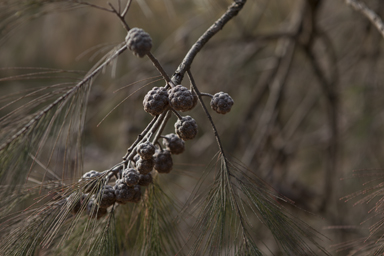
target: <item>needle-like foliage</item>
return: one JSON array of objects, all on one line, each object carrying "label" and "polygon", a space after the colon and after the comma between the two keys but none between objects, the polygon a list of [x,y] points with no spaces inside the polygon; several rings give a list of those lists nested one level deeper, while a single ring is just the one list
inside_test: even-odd
[{"label": "needle-like foliage", "polygon": [[384,251],[383,235],[384,219],[383,215],[384,213],[384,190],[383,173],[375,171],[364,170],[354,171],[354,176],[361,179],[370,179],[364,183],[365,188],[348,195],[340,199],[346,202],[357,200],[354,204],[354,206],[360,205],[363,206],[369,206],[368,210],[369,216],[360,224],[362,229],[368,232],[368,236],[364,237],[364,234],[361,234],[362,238],[342,243],[335,246],[338,251],[349,251],[349,255],[383,255]]},{"label": "needle-like foliage", "polygon": [[[55,255],[119,255],[123,253],[146,256],[171,255],[262,255],[267,254],[255,231],[262,224],[270,231],[280,249],[287,255],[328,255],[327,251],[317,243],[318,233],[304,223],[292,218],[280,204],[284,199],[252,172],[235,160],[227,159],[215,125],[201,97],[213,95],[200,92],[192,76],[191,69],[192,62],[205,44],[242,10],[247,0],[237,0],[232,2],[221,16],[202,35],[190,49],[171,78],[151,52],[152,40],[147,32],[138,33],[129,43],[123,42],[103,57],[83,76],[78,76],[79,72],[50,69],[26,69],[28,73],[5,77],[0,82],[17,80],[40,81],[46,79],[63,79],[62,83],[52,83],[48,86],[34,88],[12,94],[8,97],[1,97],[0,120],[0,194],[7,199],[0,202],[1,231],[0,236],[0,255],[33,255],[44,253]],[[102,172],[90,171],[83,175],[82,143],[89,97],[96,76],[110,64],[115,75],[117,57],[127,49],[141,49],[145,43],[149,45],[139,57],[148,57],[166,83],[159,93],[149,94],[147,104],[157,106],[159,97],[164,104],[148,124],[129,147],[121,162]],[[200,180],[213,176],[213,182],[202,191],[202,183],[198,184],[184,210],[180,212],[175,200],[164,192],[158,176],[170,172],[173,167],[171,151],[162,147],[160,140],[172,113],[181,121],[188,117],[188,121],[176,126],[177,137],[184,150],[184,140],[196,138],[198,127],[195,120],[190,116],[183,117],[170,102],[168,92],[174,88],[180,89],[179,104],[185,104],[185,93],[189,94],[189,107],[178,109],[191,110],[199,100],[211,124],[220,149],[214,172],[208,172]],[[87,1],[24,1],[18,0],[12,3],[6,0],[2,5],[10,8],[0,11],[0,15],[10,19],[0,22],[0,30],[6,34],[23,21],[50,12],[51,7],[59,3],[61,7],[88,6],[117,16],[127,33],[134,31],[125,19],[133,1],[127,0],[124,7],[120,0],[100,6]],[[231,110],[234,100],[226,93],[221,93],[227,100],[219,100],[225,110],[218,113],[225,114]],[[188,239],[184,238],[180,228],[195,225]],[[185,88],[180,84],[187,73],[191,83],[191,89]],[[182,212],[194,216],[183,223],[179,222]],[[190,132],[194,136],[181,136],[181,131]],[[19,201],[28,204],[28,208],[18,207]],[[11,16],[15,12],[24,19],[18,20]],[[35,172],[36,165],[44,172]],[[144,162],[151,167],[144,168]],[[32,195],[36,200],[31,203]]]},{"label": "needle-like foliage", "polygon": [[125,251],[129,251],[134,255],[174,255],[181,254],[183,242],[181,233],[179,231],[179,224],[176,218],[179,212],[177,204],[165,193],[156,179],[154,183],[147,188],[141,202],[133,207],[125,209],[121,209],[117,217],[117,233],[120,234],[119,239]]},{"label": "needle-like foliage", "polygon": [[[91,199],[92,193],[99,203],[102,191],[101,188],[104,183],[104,177],[100,177],[86,182],[79,182],[72,185],[58,185],[54,188],[49,184],[43,184],[23,192],[14,195],[12,199],[19,198],[18,202],[32,195],[37,196],[42,187],[49,192],[47,195],[38,198],[37,202],[27,210],[14,214],[5,214],[11,211],[5,207],[1,208],[1,214],[3,217],[1,228],[2,233],[1,237],[0,250],[0,255],[33,255],[38,250],[51,250],[58,254],[70,251],[74,251],[80,255],[92,252],[103,252],[109,255],[115,255],[117,246],[115,234],[114,209],[110,209],[108,217],[99,222],[96,218],[86,218],[83,214],[86,210],[88,203]],[[88,194],[83,194],[81,191],[90,186],[91,184],[93,187]],[[93,211],[98,211],[99,206],[95,203]],[[78,206],[80,199],[82,203],[80,207]],[[74,208],[78,208],[74,215]],[[87,235],[89,232],[92,236]],[[7,202],[0,202],[3,204]]]},{"label": "needle-like foliage", "polygon": [[27,0],[6,0],[0,2],[0,29],[2,36],[0,40],[0,44],[7,40],[11,35],[17,31],[16,29],[21,26],[27,22],[45,15],[51,14],[56,12],[67,11],[80,6],[79,1],[75,0]]},{"label": "needle-like foliage", "polygon": [[199,201],[198,215],[194,233],[196,237],[190,255],[264,255],[255,243],[257,238],[253,236],[255,218],[262,222],[271,232],[277,243],[287,255],[330,255],[317,241],[319,234],[306,224],[293,218],[278,202],[286,201],[270,187],[246,168],[236,161],[230,161],[221,154],[216,164],[216,172],[214,181],[206,195],[200,195],[203,199]]},{"label": "needle-like foliage", "polygon": [[[9,102],[7,106],[21,101],[21,106],[14,111],[0,118],[0,127],[6,127],[1,131],[0,143],[0,170],[1,184],[8,185],[7,192],[12,192],[17,184],[25,182],[28,178],[37,158],[43,157],[47,169],[52,162],[57,166],[62,166],[61,170],[56,170],[56,174],[46,171],[39,179],[44,182],[48,172],[56,179],[70,179],[79,177],[82,164],[82,138],[88,98],[92,85],[93,78],[107,65],[127,48],[123,46],[110,52],[79,82],[70,87],[59,88],[52,91],[44,92],[56,86],[40,88],[28,94],[34,94],[32,99],[28,100],[27,94]],[[35,96],[42,93],[40,97]]]}]

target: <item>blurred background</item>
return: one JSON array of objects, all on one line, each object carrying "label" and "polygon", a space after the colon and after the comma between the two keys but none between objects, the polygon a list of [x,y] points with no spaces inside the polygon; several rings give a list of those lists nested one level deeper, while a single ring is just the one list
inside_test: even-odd
[{"label": "blurred background", "polygon": [[[287,206],[292,212],[329,238],[324,240],[325,246],[335,255],[348,255],[349,250],[339,252],[341,242],[348,248],[347,241],[368,237],[370,224],[378,222],[369,211],[378,200],[356,205],[356,199],[347,202],[342,198],[378,183],[383,176],[384,100],[382,81],[384,77],[382,52],[383,39],[374,26],[359,13],[354,11],[342,1],[326,0],[249,0],[243,10],[232,20],[206,45],[193,62],[191,69],[200,91],[213,94],[220,91],[228,92],[235,101],[232,111],[224,116],[211,112],[227,154],[240,161],[277,191],[291,199],[297,207]],[[7,105],[11,99],[8,95],[60,83],[64,84],[63,89],[81,79],[102,56],[124,41],[126,33],[115,15],[88,6],[74,7],[64,1],[18,1],[0,3],[1,22],[0,27],[0,115],[5,116],[23,103]],[[90,91],[83,137],[83,171],[107,169],[119,162],[130,145],[151,119],[150,115],[142,110],[142,101],[146,92],[154,86],[163,86],[158,73],[148,58],[139,59],[127,50],[94,80]],[[143,28],[153,39],[153,52],[170,76],[175,71],[190,47],[207,28],[224,13],[231,2],[226,0],[192,1],[160,0],[138,0],[133,2],[127,17],[129,26]],[[175,169],[163,180],[164,189],[182,204],[186,201],[201,175],[218,150],[212,130],[200,106],[188,113],[195,118],[199,126],[198,138],[187,142],[185,153],[174,157]],[[380,0],[364,0],[363,2],[380,16],[384,18],[384,2]],[[260,229],[256,229],[258,239],[269,246],[271,237]],[[164,132],[173,132],[174,115]],[[91,2],[107,8],[105,1],[96,0]],[[44,69],[63,70],[51,74]],[[276,256],[280,253],[278,249],[270,245]],[[189,82],[186,78],[182,84],[189,88]]]}]

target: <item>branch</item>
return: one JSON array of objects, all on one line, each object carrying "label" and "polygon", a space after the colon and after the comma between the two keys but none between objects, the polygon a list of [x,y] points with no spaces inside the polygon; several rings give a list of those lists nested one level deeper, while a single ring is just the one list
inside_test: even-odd
[{"label": "branch", "polygon": [[370,9],[363,3],[357,0],[345,0],[346,4],[351,6],[355,10],[360,12],[370,20],[373,24],[379,31],[384,38],[384,25],[383,21],[375,12]]},{"label": "branch", "polygon": [[162,76],[167,83],[170,83],[171,81],[169,77],[164,69],[159,62],[151,52],[147,53],[148,58],[149,57],[153,64],[155,66]]},{"label": "branch", "polygon": [[152,120],[147,126],[138,136],[136,140],[130,147],[127,151],[127,152],[123,158],[124,161],[128,160],[130,154],[131,154],[135,147],[136,147],[152,128],[155,123],[156,123],[159,116],[155,116]]},{"label": "branch", "polygon": [[128,0],[128,1],[124,10],[121,14],[122,17],[125,17],[129,9],[132,2],[132,0]]},{"label": "branch", "polygon": [[223,147],[219,136],[215,125],[209,112],[202,99],[203,94],[201,93],[197,87],[191,72],[190,70],[187,70],[187,74],[189,78],[191,84],[198,97],[198,99],[208,119],[211,124],[214,134],[215,137],[220,150],[220,152],[223,156],[223,158],[225,162],[226,165],[227,163],[227,162]]},{"label": "branch", "polygon": [[[130,28],[127,23],[125,19],[125,16],[126,12],[124,9],[124,15],[119,13],[114,7],[111,3],[108,3],[111,8],[111,11],[117,15],[117,16],[120,20],[123,26],[127,32],[131,29]],[[128,3],[127,6],[127,8],[129,8],[129,4],[131,3]]]},{"label": "branch", "polygon": [[171,111],[169,110],[167,110],[164,118],[152,142],[152,144],[156,144],[156,143],[160,137],[171,115]]},{"label": "branch", "polygon": [[78,4],[87,6],[101,10],[109,12],[114,12],[111,10],[106,8],[93,4],[86,2],[78,1],[74,0],[76,1],[71,1]]},{"label": "branch", "polygon": [[[125,17],[130,7],[132,0],[128,0],[127,4],[122,14],[118,12],[111,3],[108,3],[111,8],[111,12],[115,13],[116,15],[120,20],[123,26],[128,33],[130,29],[130,28],[128,24],[125,19]],[[169,77],[160,63],[156,58],[150,51],[147,55],[149,57],[153,64],[157,69],[163,77],[167,84],[171,82],[170,78]]]},{"label": "branch", "polygon": [[223,28],[226,23],[238,14],[243,7],[247,0],[235,0],[235,2],[228,8],[227,12],[218,19],[197,41],[191,48],[173,75],[172,80],[175,84],[180,84],[183,79],[185,72],[190,69],[190,67],[194,59],[197,54],[212,37]]}]

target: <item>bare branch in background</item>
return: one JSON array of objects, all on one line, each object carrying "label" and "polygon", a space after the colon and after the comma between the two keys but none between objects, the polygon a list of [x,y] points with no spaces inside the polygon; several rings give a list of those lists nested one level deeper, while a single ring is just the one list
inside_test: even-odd
[{"label": "bare branch in background", "polygon": [[345,0],[346,4],[347,4],[353,7],[355,10],[360,12],[370,20],[379,31],[384,38],[384,25],[383,21],[375,12],[370,9],[363,3],[357,0]]}]

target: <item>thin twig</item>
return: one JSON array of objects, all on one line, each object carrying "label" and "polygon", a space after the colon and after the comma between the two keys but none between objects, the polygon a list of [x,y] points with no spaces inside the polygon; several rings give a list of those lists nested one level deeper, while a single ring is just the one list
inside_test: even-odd
[{"label": "thin twig", "polygon": [[130,28],[125,19],[125,16],[124,16],[117,11],[111,3],[108,3],[112,10],[112,12],[116,14],[116,15],[120,20],[122,24],[126,30],[127,31],[131,30],[130,29]]},{"label": "thin twig", "polygon": [[173,108],[169,109],[172,111],[179,120],[182,120],[182,116]]},{"label": "thin twig", "polygon": [[159,116],[155,116],[152,120],[147,126],[138,136],[136,140],[128,149],[126,154],[123,158],[123,159],[125,162],[128,158],[130,154],[138,143],[143,139],[146,134],[150,131],[157,120]]},{"label": "thin twig", "polygon": [[379,31],[384,38],[384,23],[382,19],[373,11],[370,9],[363,3],[357,0],[345,0],[345,3],[350,6],[357,11],[358,11],[368,18]]},{"label": "thin twig", "polygon": [[154,132],[158,130],[168,112],[167,108],[163,113],[155,117],[151,122],[145,129],[138,137],[135,142],[131,145],[126,154],[123,158],[124,162],[125,166],[128,161],[133,159],[133,158],[136,153],[136,148],[139,143],[143,140],[151,137]]},{"label": "thin twig", "polygon": [[243,217],[241,213],[240,208],[236,199],[235,198],[235,194],[232,183],[229,178],[231,174],[228,162],[219,136],[215,125],[209,112],[202,99],[202,95],[197,87],[191,72],[188,68],[187,74],[191,84],[192,84],[193,88],[197,95],[200,103],[207,117],[210,122],[219,148],[221,153],[224,166],[224,168],[220,168],[222,173],[220,176],[220,181],[223,186],[221,187],[226,187],[229,191],[236,208],[236,212],[239,218],[239,219],[243,234],[243,239],[245,239],[246,230]]},{"label": "thin twig", "polygon": [[195,92],[196,92],[197,95],[200,103],[207,117],[211,124],[215,137],[221,153],[223,156],[223,158],[226,162],[226,158],[222,144],[215,125],[209,112],[204,103],[202,99],[202,96],[200,92],[195,83],[194,79],[190,70],[187,70],[187,74]]},{"label": "thin twig", "polygon": [[87,2],[77,1],[73,1],[71,2],[77,3],[83,5],[84,5],[95,8],[101,10],[109,12],[113,12],[113,10],[108,9],[104,7],[103,7],[93,4]]},{"label": "thin twig", "polygon": [[127,4],[124,10],[121,14],[122,17],[125,17],[129,9],[132,2],[132,0],[128,0]]},{"label": "thin twig", "polygon": [[[161,137],[161,133],[162,133],[171,115],[171,111],[169,109],[166,113],[166,115],[163,121],[162,121],[161,125],[156,134],[154,138],[152,143],[154,144],[157,143],[158,139]],[[161,147],[160,143],[159,146]]]},{"label": "thin twig", "polygon": [[150,52],[148,53],[147,54],[148,58],[149,57],[153,64],[161,74],[168,84],[169,82],[170,84],[171,80],[168,75],[165,71],[164,69],[159,62],[151,52]]},{"label": "thin twig", "polygon": [[185,72],[190,69],[190,67],[194,59],[197,54],[212,37],[223,28],[226,23],[238,14],[243,7],[247,0],[235,0],[235,2],[228,8],[227,12],[218,19],[197,41],[191,48],[177,69],[172,77],[172,81],[176,84],[180,84],[183,79]]},{"label": "thin twig", "polygon": [[[124,13],[119,13],[110,2],[109,4],[112,10],[121,21],[123,25],[127,32],[131,29],[130,28],[125,19],[125,16],[127,12],[129,9],[131,2],[131,0],[127,1],[127,5],[123,12]],[[147,55],[149,57],[153,64],[157,69],[163,77],[166,82],[170,84],[171,80],[166,72],[162,66],[156,58],[150,51]]]},{"label": "thin twig", "polygon": [[208,93],[200,93],[201,96],[206,96],[210,98],[213,98],[213,95]]}]

